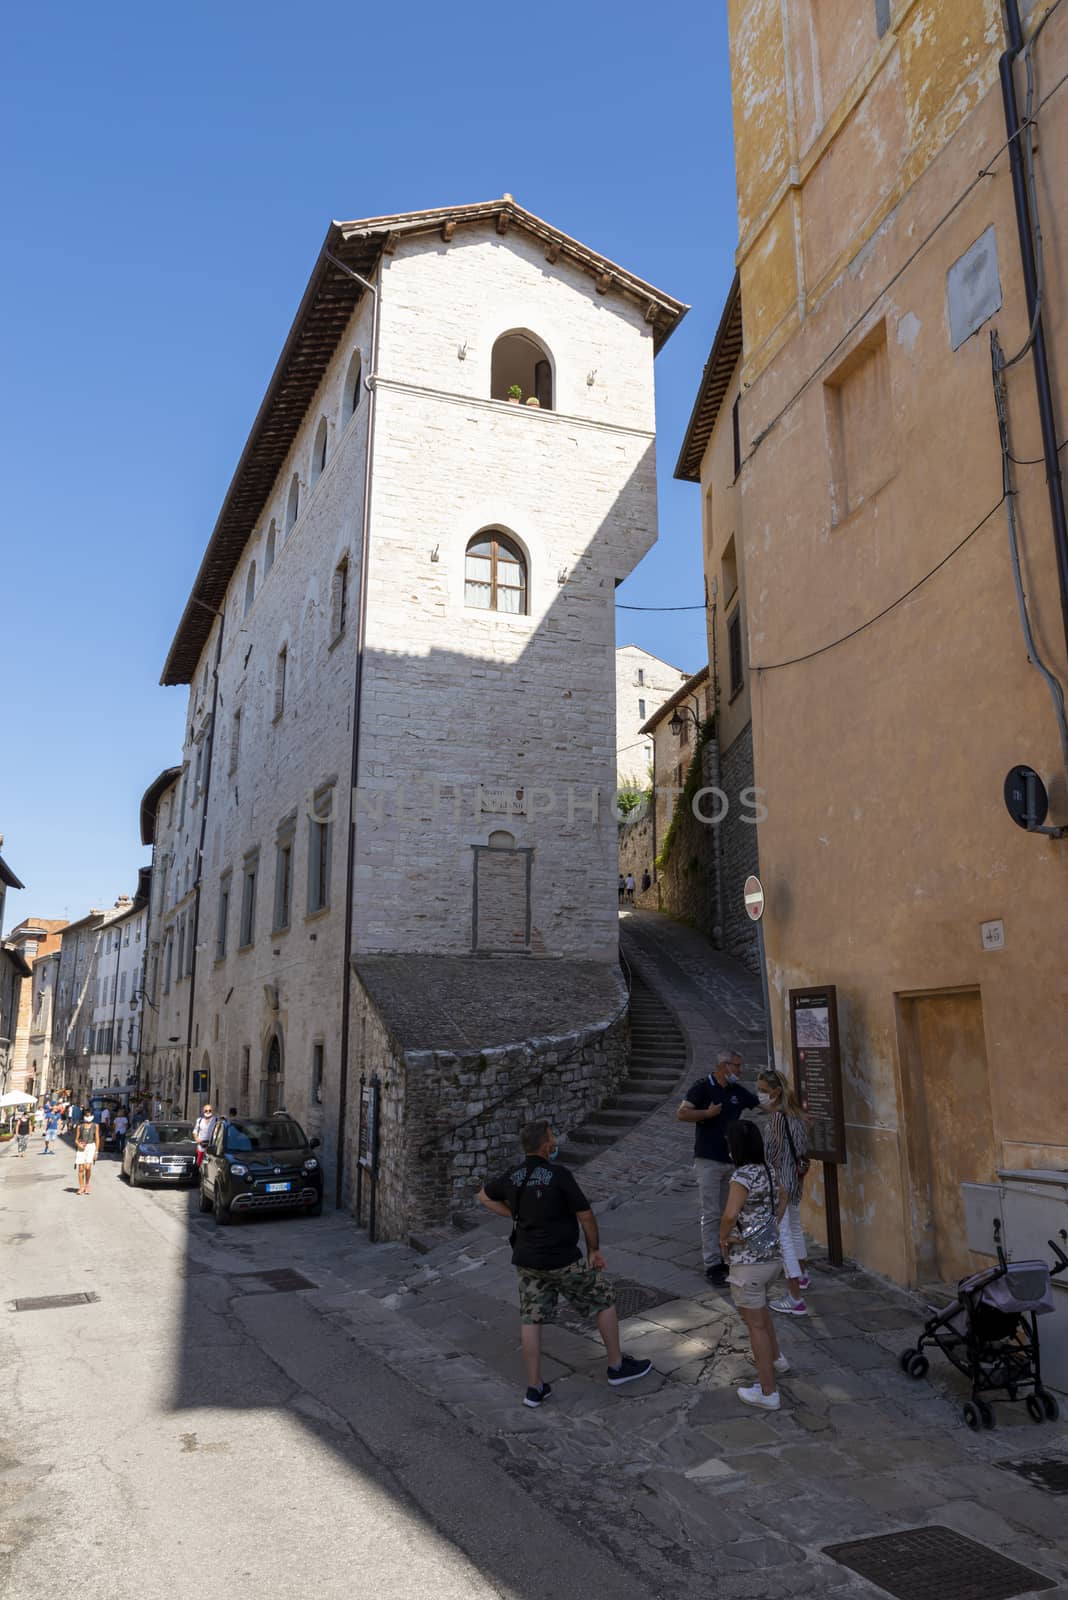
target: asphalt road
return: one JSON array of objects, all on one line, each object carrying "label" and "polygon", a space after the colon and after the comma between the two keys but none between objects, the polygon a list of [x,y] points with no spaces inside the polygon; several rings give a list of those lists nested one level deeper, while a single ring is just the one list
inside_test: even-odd
[{"label": "asphalt road", "polygon": [[[31,1600],[76,1588],[80,1600],[161,1600],[192,1587],[275,1600],[287,1595],[453,1600],[560,1600],[649,1600],[649,1593],[593,1543],[530,1496],[489,1450],[317,1312],[307,1296],[269,1292],[262,1281],[240,1276],[252,1263],[253,1235],[268,1239],[274,1262],[299,1261],[301,1231],[339,1223],[299,1218],[263,1218],[214,1235],[187,1192],[128,1190],[113,1159],[100,1163],[89,1199],[76,1196],[72,1151],[47,1158],[37,1138],[21,1161],[8,1144],[0,1150],[0,1594]],[[76,1293],[98,1297],[71,1308],[15,1311],[15,1298]]]}]

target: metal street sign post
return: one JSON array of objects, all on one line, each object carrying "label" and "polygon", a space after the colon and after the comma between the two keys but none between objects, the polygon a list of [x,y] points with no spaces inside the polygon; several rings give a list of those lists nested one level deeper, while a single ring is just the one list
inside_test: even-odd
[{"label": "metal street sign post", "polygon": [[823,1163],[828,1255],[831,1266],[843,1265],[838,1167],[847,1161],[844,1109],[835,985],[789,990],[792,1050],[796,1090],[801,1106],[811,1119],[810,1155]]},{"label": "metal street sign post", "polygon": [[743,900],[747,915],[756,925],[759,960],[765,1021],[767,1065],[772,1069],[775,1065],[773,1034],[772,1028],[763,925],[762,919],[765,907],[765,891],[760,879],[751,874],[745,881],[743,888]]}]

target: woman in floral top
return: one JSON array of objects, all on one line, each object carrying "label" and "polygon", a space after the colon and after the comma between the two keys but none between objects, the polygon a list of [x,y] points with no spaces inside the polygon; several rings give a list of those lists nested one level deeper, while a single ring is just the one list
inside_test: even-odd
[{"label": "woman in floral top", "polygon": [[730,1283],[734,1300],[747,1326],[759,1382],[738,1388],[739,1398],[748,1404],[776,1411],[780,1406],[776,1375],[789,1369],[786,1358],[781,1355],[768,1304],[768,1288],[783,1269],[778,1225],[787,1205],[786,1193],[766,1160],[762,1133],[753,1121],[743,1120],[733,1123],[727,1131],[728,1150],[735,1168],[721,1222],[720,1241],[723,1257],[730,1262]]}]

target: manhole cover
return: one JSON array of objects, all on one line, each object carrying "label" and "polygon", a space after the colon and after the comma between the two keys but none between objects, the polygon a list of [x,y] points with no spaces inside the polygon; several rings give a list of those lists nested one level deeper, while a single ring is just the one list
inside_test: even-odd
[{"label": "manhole cover", "polygon": [[1055,1581],[1004,1557],[992,1549],[943,1526],[937,1525],[825,1547],[823,1553],[900,1600],[1009,1600],[1026,1592],[1055,1588]]},{"label": "manhole cover", "polygon": [[65,1294],[24,1298],[19,1298],[14,1301],[14,1308],[17,1312],[70,1307],[98,1302],[98,1296],[91,1291]]},{"label": "manhole cover", "polygon": [[[676,1294],[667,1292],[625,1279],[614,1279],[613,1284],[616,1300],[617,1313],[620,1320],[637,1315],[677,1298]],[[561,1299],[558,1317],[561,1322],[578,1327],[586,1328],[595,1325],[596,1317],[583,1318]]]},{"label": "manhole cover", "polygon": [[294,1269],[284,1268],[233,1274],[241,1280],[257,1280],[263,1284],[267,1290],[283,1293],[314,1289],[319,1287]]},{"label": "manhole cover", "polygon": [[1029,1458],[1012,1461],[1000,1461],[995,1464],[1003,1469],[1018,1474],[1033,1486],[1052,1494],[1068,1494],[1068,1459]]}]

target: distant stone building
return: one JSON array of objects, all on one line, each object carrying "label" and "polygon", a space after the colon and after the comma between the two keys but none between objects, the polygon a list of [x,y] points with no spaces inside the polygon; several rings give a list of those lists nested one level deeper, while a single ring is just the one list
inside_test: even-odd
[{"label": "distant stone building", "polygon": [[[17,947],[0,938],[0,1092],[9,1091],[23,980],[29,976],[29,967]],[[22,890],[24,886],[0,855],[0,930],[2,930],[6,894],[8,889]],[[0,846],[4,840],[0,834]]]},{"label": "distant stone building", "polygon": [[106,911],[96,909],[62,929],[52,1012],[51,1070],[54,1087],[69,1087],[75,1099],[83,1103],[92,1089],[106,1085],[114,1051],[105,1049],[106,1039],[103,1030],[118,1020],[104,994],[111,994],[111,978],[117,975],[118,952],[114,924],[131,915],[134,905],[129,896],[120,896],[113,907]]},{"label": "distant stone building", "polygon": [[31,1004],[27,1048],[28,1071],[33,1080],[35,1093],[39,1095],[63,1088],[62,1074],[52,1072],[53,1026],[53,1013],[60,962],[60,950],[57,946],[46,955],[38,955],[33,964],[30,986],[31,992]]},{"label": "distant stone building", "polygon": [[124,1086],[135,1078],[140,1042],[143,967],[146,944],[148,871],[144,871],[144,889],[134,896],[119,896],[107,925],[103,928],[92,983],[90,1030],[92,1043],[88,1063],[90,1089]]},{"label": "distant stone building", "polygon": [[[49,1013],[51,996],[46,993],[50,969],[44,965],[45,958],[59,950],[61,930],[68,925],[66,919],[31,918],[23,920],[9,935],[9,942],[17,948],[31,971],[30,980],[22,985],[8,1088],[12,1090],[42,1095],[47,1085],[50,1048],[46,1051],[44,1038],[38,1026],[47,1000]],[[38,981],[38,966],[42,972]]]},{"label": "distant stone building", "polygon": [[617,785],[620,789],[649,787],[651,783],[652,740],[641,732],[642,726],[686,680],[688,674],[633,644],[629,644],[616,649],[616,707]]},{"label": "distant stone building", "polygon": [[[157,974],[144,1053],[187,1111],[205,1098],[261,1114],[285,1106],[319,1137],[332,1193],[351,1201],[361,1119],[360,1078],[378,1070],[383,1227],[394,1235],[447,1211],[486,1165],[488,1101],[507,1099],[513,1124],[565,1094],[569,1115],[578,1116],[625,1067],[625,1000],[617,964],[614,590],[656,539],[654,357],[686,308],[506,198],[495,202],[332,225],[220,516],[164,668],[163,682],[190,688],[181,775],[146,794],[154,846],[150,973]],[[440,1029],[410,1028],[393,1010],[405,988],[435,997]],[[483,1036],[478,1019],[501,1016],[510,1000],[520,1037]],[[436,1096],[434,1075],[448,1055],[459,1095]],[[575,985],[568,973],[594,966],[604,981]],[[465,984],[481,995],[465,1025]]]}]

